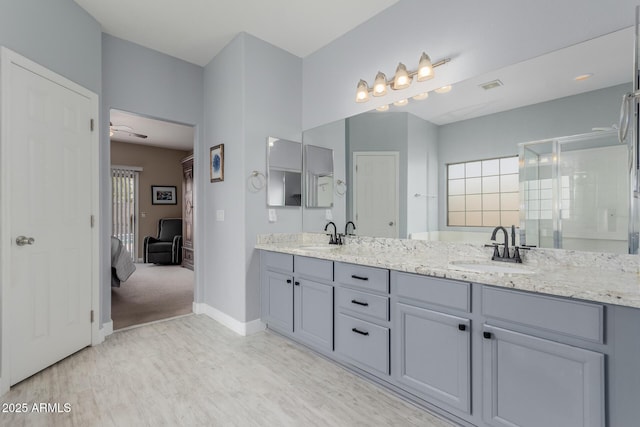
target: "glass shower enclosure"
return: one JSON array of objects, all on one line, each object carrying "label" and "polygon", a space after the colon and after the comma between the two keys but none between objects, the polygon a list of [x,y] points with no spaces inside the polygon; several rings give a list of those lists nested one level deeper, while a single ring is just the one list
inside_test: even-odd
[{"label": "glass shower enclosure", "polygon": [[617,129],[556,138],[520,144],[520,239],[522,244],[544,247],[615,253],[635,253],[630,236],[630,217],[633,223],[635,203],[630,191],[629,160],[628,146],[619,142]]}]

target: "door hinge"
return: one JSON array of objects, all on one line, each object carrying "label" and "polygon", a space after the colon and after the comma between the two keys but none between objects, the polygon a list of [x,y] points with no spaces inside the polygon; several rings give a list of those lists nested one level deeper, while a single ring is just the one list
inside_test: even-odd
[{"label": "door hinge", "polygon": [[94,129],[94,119],[90,119],[90,130],[93,131]]},{"label": "door hinge", "polygon": [[91,228],[93,228],[95,224],[95,218],[93,214],[91,215],[90,216],[90,224]]},{"label": "door hinge", "polygon": [[94,312],[92,309],[90,312],[90,320],[92,324],[94,321]]}]

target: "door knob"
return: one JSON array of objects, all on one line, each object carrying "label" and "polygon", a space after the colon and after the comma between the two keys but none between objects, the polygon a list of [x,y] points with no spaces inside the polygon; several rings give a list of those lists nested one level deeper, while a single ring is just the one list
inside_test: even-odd
[{"label": "door knob", "polygon": [[31,237],[22,236],[18,236],[16,239],[16,244],[19,246],[29,245],[33,245],[35,243],[35,239]]}]

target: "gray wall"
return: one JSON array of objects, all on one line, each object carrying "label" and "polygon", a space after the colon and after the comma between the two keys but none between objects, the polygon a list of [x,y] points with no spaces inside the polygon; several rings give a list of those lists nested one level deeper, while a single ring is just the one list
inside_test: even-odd
[{"label": "gray wall", "polygon": [[[302,229],[302,208],[277,208],[278,222],[268,223],[265,189],[259,192],[248,192],[248,178],[253,169],[266,173],[266,137],[273,136],[301,142],[301,59],[243,32],[226,46],[205,68],[205,139],[208,145],[225,143],[225,177],[222,183],[205,184],[205,209],[208,213],[203,236],[206,257],[204,303],[242,323],[259,318],[259,260],[254,248],[257,233],[298,232]],[[216,210],[225,210],[225,222],[214,221]],[[237,76],[230,80],[228,76]]]},{"label": "gray wall", "polygon": [[[347,119],[347,129],[346,170],[350,172],[347,181],[353,183],[352,173],[353,169],[353,153],[357,151],[394,151],[399,152],[399,193],[398,198],[400,202],[398,236],[405,239],[407,235],[407,204],[402,202],[407,200],[407,163],[408,141],[408,113],[387,112],[387,113],[372,112],[358,115]],[[348,192],[347,201],[347,218],[353,218],[352,205],[353,207],[352,192]]]},{"label": "gray wall", "polygon": [[98,94],[101,93],[101,25],[72,0],[1,0],[0,5],[0,45],[4,46]]},{"label": "gray wall", "polygon": [[439,183],[438,191],[440,203],[439,218],[439,230],[457,229],[446,227],[446,165],[452,163],[506,156],[518,155],[518,143],[556,137],[590,132],[593,127],[606,127],[618,122],[622,94],[631,90],[630,84],[625,84],[515,109],[482,117],[440,126],[438,139],[439,169],[438,173]]},{"label": "gray wall", "polygon": [[[196,126],[194,153],[196,160],[204,158],[208,159],[208,151],[202,146],[203,110],[203,68],[187,62],[103,33],[102,42],[102,68],[101,173],[102,231],[104,250],[108,250],[109,244],[111,214],[110,161],[108,126],[110,109],[114,108],[146,116]],[[199,162],[200,170],[196,169],[194,182],[196,198],[195,226],[196,236],[194,240],[196,263],[196,280],[201,281],[201,261],[199,231],[202,227],[202,219],[204,212],[197,201],[204,177],[209,175],[204,170],[209,161],[204,161],[204,166]],[[110,258],[102,257],[103,292],[102,297],[102,322],[109,322],[111,313],[110,268]],[[195,297],[197,301],[201,300],[201,284],[196,282]]]},{"label": "gray wall", "polygon": [[[591,1],[586,2],[545,0],[533,2],[512,2],[501,0],[461,0],[453,2],[449,0],[401,0],[395,4],[321,49],[304,58],[303,75],[303,129],[308,129],[369,110],[382,104],[472,77],[626,27],[634,25],[635,0],[619,0],[615,2]],[[415,83],[408,91],[398,91],[362,104],[354,103],[357,82],[362,78],[371,83],[378,69],[391,77],[399,61],[414,70],[422,51],[426,51],[434,61],[449,57],[453,60],[437,70],[435,79],[421,83]],[[438,19],[432,16],[434,10],[448,19]],[[523,19],[503,18],[506,13]]]},{"label": "gray wall", "polygon": [[[303,141],[305,145],[311,145],[333,149],[334,167],[334,185],[337,180],[342,180],[350,183],[351,177],[346,174],[345,153],[346,133],[345,120],[341,120],[309,130],[304,132]],[[303,230],[307,232],[322,232],[327,222],[325,218],[325,210],[329,208],[309,208],[303,207]],[[343,226],[350,217],[346,218],[346,210],[347,194],[341,195],[337,194],[334,186],[333,199],[333,206],[331,209],[333,221],[338,228],[338,232],[344,232]],[[345,191],[342,186],[340,191]]]}]

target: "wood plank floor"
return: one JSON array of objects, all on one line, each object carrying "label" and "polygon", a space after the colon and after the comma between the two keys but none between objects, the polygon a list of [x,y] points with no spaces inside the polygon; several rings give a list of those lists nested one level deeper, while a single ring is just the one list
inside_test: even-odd
[{"label": "wood plank floor", "polygon": [[306,349],[270,332],[263,332],[242,338],[205,315],[192,315],[114,333],[103,344],[85,349],[13,387],[10,392],[0,398],[1,402],[26,403],[31,407],[35,403],[71,403],[70,413],[0,413],[0,426],[326,426],[402,426],[451,427],[449,423],[413,406]]}]

